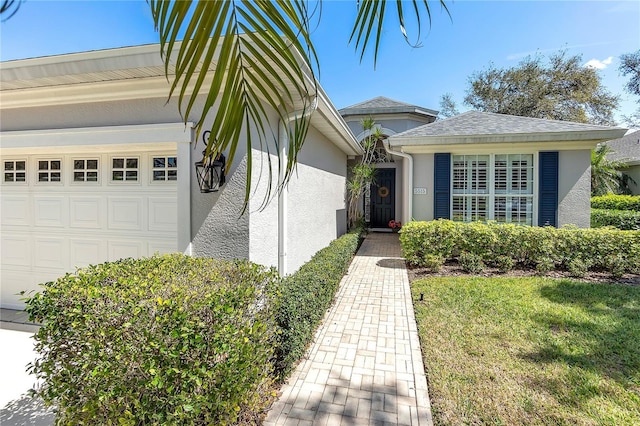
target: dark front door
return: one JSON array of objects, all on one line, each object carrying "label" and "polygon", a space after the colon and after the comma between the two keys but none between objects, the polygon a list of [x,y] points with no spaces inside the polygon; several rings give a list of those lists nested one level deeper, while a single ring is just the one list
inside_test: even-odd
[{"label": "dark front door", "polygon": [[370,226],[376,228],[387,227],[390,220],[395,219],[395,169],[377,169],[375,176],[375,183],[371,188],[370,218],[371,218]]}]

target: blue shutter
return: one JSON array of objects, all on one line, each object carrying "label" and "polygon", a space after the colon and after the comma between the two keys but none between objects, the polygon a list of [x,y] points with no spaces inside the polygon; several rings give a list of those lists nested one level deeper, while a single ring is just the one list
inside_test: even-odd
[{"label": "blue shutter", "polygon": [[451,176],[451,153],[436,153],[434,156],[434,219],[444,218],[445,219],[450,219],[450,208],[451,198],[450,194]]},{"label": "blue shutter", "polygon": [[557,227],[558,209],[558,161],[559,155],[557,151],[554,152],[539,152],[539,188],[538,201],[539,205],[538,218],[538,226],[552,226]]}]

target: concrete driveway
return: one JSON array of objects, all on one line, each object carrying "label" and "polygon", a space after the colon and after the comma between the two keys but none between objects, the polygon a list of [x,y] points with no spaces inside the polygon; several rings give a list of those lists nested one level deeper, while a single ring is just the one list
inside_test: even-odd
[{"label": "concrete driveway", "polygon": [[0,425],[5,426],[29,425],[48,426],[54,424],[54,416],[51,410],[45,408],[43,402],[39,399],[33,399],[27,392],[35,385],[35,377],[26,372],[26,365],[35,359],[36,355],[33,346],[33,328],[21,324],[0,322],[0,386]]}]

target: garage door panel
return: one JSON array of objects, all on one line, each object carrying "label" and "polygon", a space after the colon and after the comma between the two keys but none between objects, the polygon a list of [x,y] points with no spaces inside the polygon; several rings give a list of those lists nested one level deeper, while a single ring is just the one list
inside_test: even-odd
[{"label": "garage door panel", "polygon": [[173,230],[177,229],[177,208],[175,198],[157,197],[149,197],[148,202],[149,222],[149,230],[156,231],[165,231],[169,229]]},{"label": "garage door panel", "polygon": [[29,199],[25,196],[9,196],[7,195],[2,198],[1,220],[3,225],[20,226],[29,226],[30,223],[29,218]]},{"label": "garage door panel", "polygon": [[31,253],[29,237],[26,235],[21,235],[9,236],[3,235],[1,244],[2,252],[1,257],[2,261],[2,265],[9,265],[31,267],[31,258],[30,253]]},{"label": "garage door panel", "polygon": [[101,197],[71,196],[70,199],[70,222],[69,226],[72,228],[87,229],[101,229],[102,227],[104,212],[102,205],[103,201]]},{"label": "garage door panel", "polygon": [[122,198],[108,197],[108,228],[114,230],[143,230],[143,225],[142,221],[143,215],[143,204],[141,198]]},{"label": "garage door panel", "polygon": [[[42,183],[32,179],[23,184],[2,185],[0,193],[0,279],[1,307],[25,308],[16,292],[41,290],[38,284],[54,280],[77,269],[123,258],[138,258],[160,253],[176,252],[177,246],[178,211],[176,182],[153,181],[152,156],[168,157],[176,154],[163,150],[151,153],[146,145],[142,152],[130,151],[138,159],[138,182],[111,182],[112,157],[117,154],[103,147],[91,146],[85,151],[64,153],[54,157],[62,160],[62,182]],[[102,181],[94,182],[73,180],[76,159],[97,158]],[[39,159],[53,157],[54,153],[24,155],[30,177],[36,173]],[[0,154],[6,154],[1,147]]]},{"label": "garage door panel", "polygon": [[161,242],[148,242],[148,254],[149,256],[153,255],[157,253],[162,254],[174,253],[176,250],[176,244],[170,244],[165,241]]},{"label": "garage door panel", "polygon": [[133,241],[109,241],[108,243],[109,261],[115,261],[124,258],[138,258],[146,255],[143,244],[141,242]]},{"label": "garage door panel", "polygon": [[100,263],[106,258],[106,242],[101,240],[79,239],[70,239],[70,265],[75,268],[79,268]]},{"label": "garage door panel", "polygon": [[63,237],[51,237],[47,238],[37,237],[34,240],[34,262],[38,267],[51,268],[60,268],[65,269],[69,268],[67,254],[67,240]]},{"label": "garage door panel", "polygon": [[66,226],[68,215],[68,200],[65,196],[48,197],[36,196],[34,199],[34,216],[36,226],[49,227],[57,227],[61,228]]}]

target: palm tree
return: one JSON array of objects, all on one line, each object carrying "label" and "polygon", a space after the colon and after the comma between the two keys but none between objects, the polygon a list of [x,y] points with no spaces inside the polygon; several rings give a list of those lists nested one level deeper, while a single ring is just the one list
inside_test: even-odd
[{"label": "palm tree", "polygon": [[[316,80],[319,64],[310,36],[312,29],[321,15],[322,1],[292,0],[230,0],[220,1],[200,0],[194,1],[148,0],[159,37],[167,77],[172,80],[170,95],[178,94],[180,112],[186,122],[193,111],[197,94],[206,94],[206,101],[197,121],[196,130],[200,134],[206,116],[215,107],[217,111],[212,125],[207,152],[227,152],[228,163],[232,162],[245,129],[247,153],[255,142],[268,153],[287,160],[278,162],[281,177],[275,187],[279,191],[288,182],[305,139],[318,90]],[[372,49],[375,67],[384,22],[390,16],[389,9],[394,7],[404,39],[413,46],[407,33],[405,11],[416,24],[418,41],[425,16],[431,24],[431,2],[439,3],[449,15],[445,0],[418,0],[404,1],[356,0],[358,10],[350,38],[359,52],[361,61],[368,50]],[[275,128],[268,134],[269,115],[274,111],[281,123],[292,123],[279,130],[286,132],[288,144],[270,153],[268,139],[276,140]],[[245,207],[249,199],[251,183],[251,156],[247,156]],[[250,132],[253,123],[257,130],[254,141]],[[272,187],[271,173],[267,173],[269,193]],[[266,155],[271,170],[270,155]],[[298,111],[292,118],[292,111]]]},{"label": "palm tree", "polygon": [[606,157],[614,152],[607,144],[601,144],[591,152],[591,191],[594,196],[604,195],[608,193],[618,193],[621,181],[621,174],[620,170],[626,168],[626,165],[622,162],[614,160],[610,160]]}]

